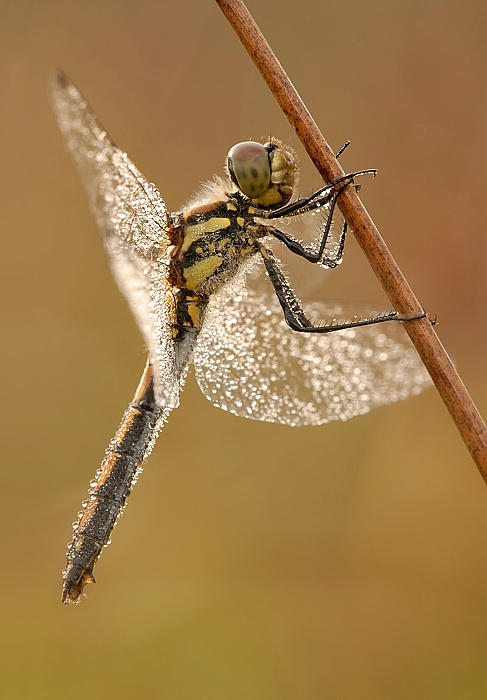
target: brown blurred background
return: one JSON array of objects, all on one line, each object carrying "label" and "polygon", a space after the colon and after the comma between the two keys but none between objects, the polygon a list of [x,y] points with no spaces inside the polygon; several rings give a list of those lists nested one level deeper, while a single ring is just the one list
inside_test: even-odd
[{"label": "brown blurred background", "polygon": [[[301,156],[301,190],[310,191],[321,183],[288,125],[217,6],[212,0],[75,2],[22,0],[3,5],[0,30],[3,269],[2,446],[0,696],[14,700],[53,698],[215,700],[299,700],[481,699],[487,697],[487,493],[435,390],[344,424],[293,429],[239,419],[211,407],[190,379],[180,406],[164,431],[96,572],[98,581],[78,608],[60,605],[60,575],[71,524],[111,436],[133,392],[144,363],[143,343],[109,272],[94,222],[46,102],[48,70],[61,66],[80,86],[114,139],[161,190],[170,209],[175,211],[200,182],[221,171],[227,149],[237,141],[274,135],[291,143]],[[347,170],[377,166],[379,178],[363,182],[362,197],[423,305],[439,317],[438,330],[481,411],[487,415],[486,249],[487,153],[487,6],[483,0],[348,2],[249,0],[251,10],[333,148],[353,140],[342,161]],[[333,275],[296,266],[291,279],[302,298],[323,293],[332,297],[387,302],[352,239],[343,266]]]}]

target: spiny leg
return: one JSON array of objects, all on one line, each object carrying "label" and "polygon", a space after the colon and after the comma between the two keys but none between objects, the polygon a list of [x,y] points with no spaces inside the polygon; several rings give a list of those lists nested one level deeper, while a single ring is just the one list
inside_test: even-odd
[{"label": "spiny leg", "polygon": [[[347,224],[345,221],[338,242],[338,247],[335,253],[331,256],[327,257],[325,251],[332,225],[334,214],[338,199],[342,191],[347,187],[349,183],[345,183],[333,196],[331,200],[330,207],[323,231],[322,237],[318,251],[312,250],[293,237],[273,227],[269,227],[269,233],[284,244],[293,253],[305,258],[308,262],[315,263],[319,263],[324,267],[329,268],[333,268],[340,264],[343,254],[347,229]],[[356,185],[356,189],[361,187]]]},{"label": "spiny leg", "polygon": [[335,155],[335,157],[338,161],[339,158],[346,149],[350,144],[351,143],[348,139]]},{"label": "spiny leg", "polygon": [[422,318],[426,316],[425,312],[419,315],[409,316],[399,316],[396,311],[366,319],[359,319],[355,321],[346,321],[339,323],[333,322],[318,326],[314,325],[307,317],[281,269],[276,258],[270,250],[261,245],[260,250],[268,274],[283,311],[286,322],[293,331],[308,333],[326,333],[389,321],[407,321]]},{"label": "spiny leg", "polygon": [[258,209],[254,211],[254,215],[266,219],[273,219],[280,218],[284,216],[296,216],[321,207],[327,204],[333,198],[333,190],[336,186],[341,185],[345,186],[353,183],[353,178],[360,175],[367,174],[371,174],[375,177],[377,171],[373,169],[368,169],[347,174],[322,187],[307,197],[299,199],[276,210],[271,211]]}]

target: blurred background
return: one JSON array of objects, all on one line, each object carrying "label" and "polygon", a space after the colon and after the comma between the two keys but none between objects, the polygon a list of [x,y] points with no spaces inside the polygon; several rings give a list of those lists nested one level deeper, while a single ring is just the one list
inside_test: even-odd
[{"label": "blurred background", "polygon": [[[10,700],[37,698],[172,698],[179,700],[300,700],[481,699],[487,695],[487,498],[486,489],[435,390],[346,423],[295,429],[240,419],[211,407],[190,378],[180,407],[171,417],[95,573],[98,583],[77,608],[60,604],[61,572],[72,523],[109,441],[133,392],[144,364],[143,342],[110,274],[95,225],[46,101],[48,70],[59,66],[79,85],[113,138],[162,192],[170,210],[177,210],[199,183],[222,171],[225,154],[235,142],[274,135],[290,143],[300,155],[302,192],[311,192],[321,181],[218,7],[212,0],[83,2],[21,0],[4,5],[0,29],[2,254],[2,473],[0,636],[1,696]],[[487,415],[486,247],[487,155],[487,5],[481,0],[420,0],[349,2],[249,0],[248,5],[333,149],[352,139],[341,161],[345,170],[378,167],[377,180],[363,180],[362,198],[423,305],[440,319],[437,329],[481,411]],[[302,298],[323,296],[389,305],[352,238],[342,267],[332,275],[297,264],[290,274],[295,288]]]}]

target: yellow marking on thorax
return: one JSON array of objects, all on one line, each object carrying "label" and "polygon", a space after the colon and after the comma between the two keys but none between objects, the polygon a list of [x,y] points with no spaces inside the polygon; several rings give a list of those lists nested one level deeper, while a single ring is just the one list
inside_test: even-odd
[{"label": "yellow marking on thorax", "polygon": [[181,248],[181,253],[185,253],[190,247],[192,243],[208,233],[210,233],[227,228],[231,223],[230,219],[226,217],[211,217],[211,218],[203,222],[191,225],[185,227],[183,242]]},{"label": "yellow marking on thorax", "polygon": [[[218,250],[223,250],[231,241],[231,239],[227,237],[219,240],[217,246]],[[215,246],[213,246],[213,251],[215,248]]]},{"label": "yellow marking on thorax", "polygon": [[232,211],[236,211],[237,209],[237,207],[231,202],[227,202],[226,206],[227,210]]},{"label": "yellow marking on thorax", "polygon": [[243,228],[245,223],[245,219],[244,218],[239,216],[236,220],[237,220],[237,224],[242,228]]},{"label": "yellow marking on thorax", "polygon": [[188,305],[187,310],[193,324],[193,327],[197,327],[199,321],[200,315],[200,309],[199,304],[195,303]]},{"label": "yellow marking on thorax", "polygon": [[186,281],[186,289],[193,291],[203,282],[213,274],[223,262],[223,256],[220,254],[207,257],[199,261],[190,267],[183,269],[183,275]]},{"label": "yellow marking on thorax", "polygon": [[248,246],[242,249],[241,248],[240,254],[244,256],[244,255],[248,255],[254,253],[255,251],[255,247],[251,245],[248,245]]}]

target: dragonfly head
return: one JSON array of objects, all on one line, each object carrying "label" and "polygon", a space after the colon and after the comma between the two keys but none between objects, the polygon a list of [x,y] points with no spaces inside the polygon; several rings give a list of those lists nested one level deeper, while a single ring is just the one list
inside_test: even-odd
[{"label": "dragonfly head", "polygon": [[239,191],[251,200],[254,206],[265,209],[277,209],[288,203],[292,195],[297,179],[296,159],[294,153],[275,138],[263,145],[257,142],[248,141],[237,144],[230,149],[227,159],[227,168],[230,178]]}]

